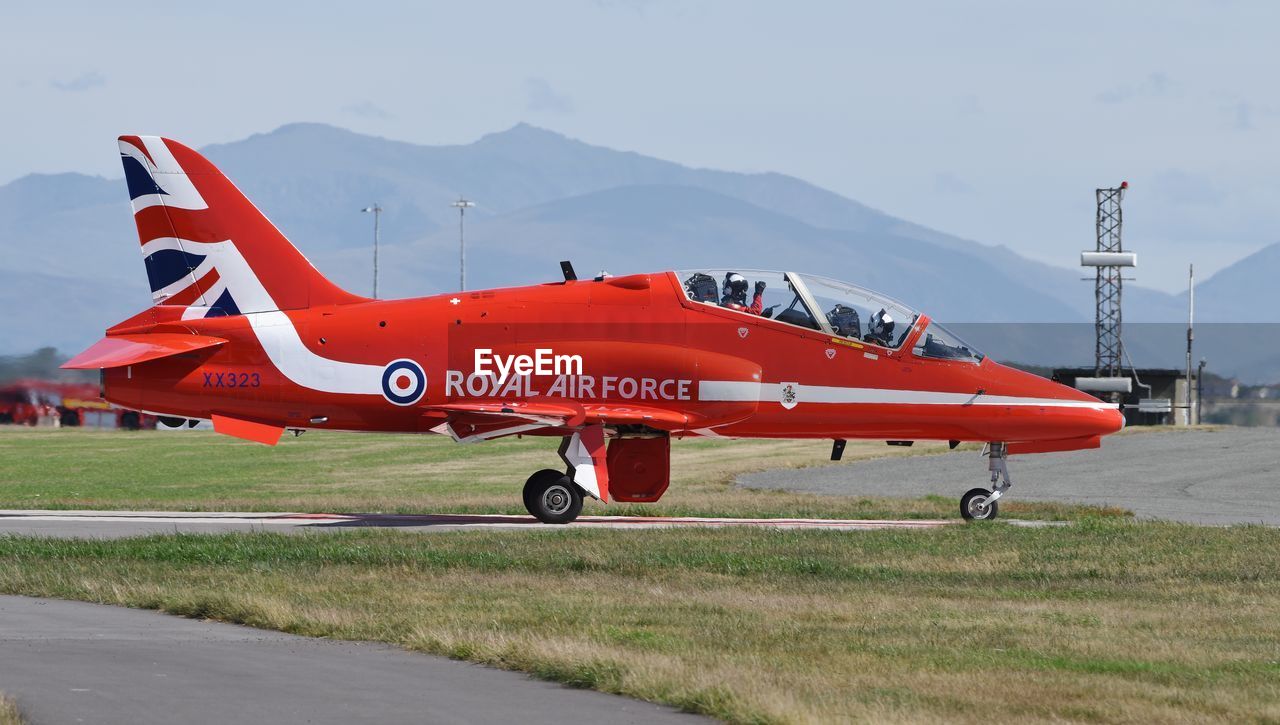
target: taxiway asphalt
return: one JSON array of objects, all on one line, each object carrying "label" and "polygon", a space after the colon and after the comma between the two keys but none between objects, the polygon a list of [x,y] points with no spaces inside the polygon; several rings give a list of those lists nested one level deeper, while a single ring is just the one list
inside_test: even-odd
[{"label": "taxiway asphalt", "polygon": [[[1131,510],[1140,518],[1163,519],[1202,524],[1254,523],[1280,526],[1280,430],[1269,428],[1226,428],[1140,432],[1104,438],[1101,449],[1010,457],[1009,466],[1014,485],[1007,495],[1010,500],[1032,500],[1116,506]],[[958,499],[969,488],[989,486],[986,460],[973,452],[860,461],[838,466],[754,473],[739,477],[738,486],[823,494],[881,496],[918,496],[937,494]]]},{"label": "taxiway asphalt", "polygon": [[15,701],[29,723],[192,723],[264,722],[279,723],[487,723],[557,724],[565,721],[611,723],[691,723],[705,720],[640,701],[533,680],[523,675],[410,652],[386,645],[307,638],[234,625],[186,619],[148,611],[67,601],[0,596],[0,688]]}]

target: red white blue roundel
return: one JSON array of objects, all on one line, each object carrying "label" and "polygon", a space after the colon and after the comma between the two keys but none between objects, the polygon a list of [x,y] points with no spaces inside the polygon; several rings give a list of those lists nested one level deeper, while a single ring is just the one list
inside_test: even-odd
[{"label": "red white blue roundel", "polygon": [[381,382],[382,393],[389,402],[402,406],[412,405],[423,397],[426,387],[426,378],[422,367],[416,362],[410,359],[397,359],[386,365],[382,373]]}]

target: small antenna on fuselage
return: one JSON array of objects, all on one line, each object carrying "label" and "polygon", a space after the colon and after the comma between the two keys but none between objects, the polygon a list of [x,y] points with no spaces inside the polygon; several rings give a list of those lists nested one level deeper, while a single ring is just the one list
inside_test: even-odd
[{"label": "small antenna on fuselage", "polygon": [[560,261],[560,265],[565,281],[577,281],[577,275],[570,260]]}]

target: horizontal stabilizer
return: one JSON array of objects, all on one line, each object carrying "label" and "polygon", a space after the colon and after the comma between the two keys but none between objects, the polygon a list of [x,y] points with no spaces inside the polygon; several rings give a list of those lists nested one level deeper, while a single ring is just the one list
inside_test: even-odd
[{"label": "horizontal stabilizer", "polygon": [[149,333],[107,336],[62,365],[63,369],[92,369],[121,367],[218,346],[228,342],[222,338],[207,336],[176,333]]}]

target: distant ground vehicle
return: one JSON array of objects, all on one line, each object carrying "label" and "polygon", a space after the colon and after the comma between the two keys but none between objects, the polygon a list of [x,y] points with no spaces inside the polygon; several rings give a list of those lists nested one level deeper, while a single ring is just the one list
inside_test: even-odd
[{"label": "distant ground vehicle", "polygon": [[156,416],[114,407],[102,398],[98,386],[93,384],[65,384],[61,386],[62,402],[58,407],[60,423],[64,426],[77,427],[116,428],[131,430],[152,429],[156,428]]},{"label": "distant ground vehicle", "polygon": [[41,380],[20,380],[0,387],[0,424],[7,423],[35,426],[43,424],[74,427],[117,428],[133,430],[156,427],[156,417],[136,411],[116,408],[103,399],[97,385],[86,383],[63,383]]},{"label": "distant ground vehicle", "polygon": [[47,391],[33,385],[27,381],[20,381],[0,387],[0,423],[13,423],[34,426],[38,425],[41,419],[50,419],[55,413],[55,407],[61,403],[60,396],[52,395]]}]

